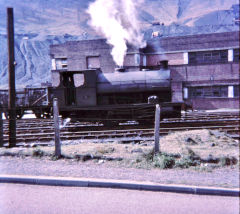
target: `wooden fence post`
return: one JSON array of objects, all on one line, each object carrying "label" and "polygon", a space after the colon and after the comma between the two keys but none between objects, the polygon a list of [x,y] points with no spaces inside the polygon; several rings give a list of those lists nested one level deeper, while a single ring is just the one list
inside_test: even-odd
[{"label": "wooden fence post", "polygon": [[53,101],[53,106],[54,122],[55,138],[55,156],[59,158],[60,156],[61,158],[61,147],[60,136],[59,119],[59,115],[58,102],[57,98],[54,98]]},{"label": "wooden fence post", "polygon": [[160,110],[161,112],[159,104],[156,105],[155,116],[155,126],[154,130],[155,144],[154,151],[155,153],[159,153],[160,149],[159,148],[159,139],[160,123]]},{"label": "wooden fence post", "polygon": [[2,116],[2,112],[0,109],[0,147],[3,147],[4,143],[3,142],[3,123]]},{"label": "wooden fence post", "polygon": [[16,97],[15,80],[15,66],[14,47],[14,23],[13,12],[13,8],[7,8],[7,25],[8,45],[8,58],[9,88],[8,104],[9,122],[9,147],[15,147],[16,145],[16,106],[15,101]]}]

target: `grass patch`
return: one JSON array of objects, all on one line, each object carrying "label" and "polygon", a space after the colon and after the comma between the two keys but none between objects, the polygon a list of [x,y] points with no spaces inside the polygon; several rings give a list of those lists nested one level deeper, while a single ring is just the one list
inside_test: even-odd
[{"label": "grass patch", "polygon": [[157,168],[162,169],[183,168],[188,168],[193,167],[197,169],[207,168],[209,165],[211,169],[216,168],[227,166],[231,166],[239,164],[239,160],[237,159],[238,158],[226,156],[228,157],[223,156],[219,158],[214,157],[210,154],[208,158],[203,158],[195,153],[192,149],[188,148],[187,147],[187,152],[174,154],[172,153],[161,152],[159,153],[154,153],[154,149],[149,152],[139,156],[132,163],[133,166],[139,168]]},{"label": "grass patch", "polygon": [[195,166],[200,164],[201,163],[193,158],[194,156],[191,154],[187,156],[182,156],[179,154],[174,154],[162,152],[158,153],[155,154],[153,150],[148,153],[144,154],[140,157],[137,158],[135,162],[136,163],[138,168],[146,168],[146,166],[152,168],[166,169],[177,168],[177,167],[182,168],[188,168],[191,166]]},{"label": "grass patch", "polygon": [[112,147],[101,147],[97,146],[96,148],[96,152],[94,153],[103,155],[106,154],[112,154],[115,150],[115,148],[111,146]]},{"label": "grass patch", "polygon": [[237,158],[233,157],[221,157],[219,163],[220,161],[220,164],[222,167],[227,166],[234,165],[238,164],[238,162]]},{"label": "grass patch", "polygon": [[84,162],[89,160],[93,160],[97,163],[102,163],[106,161],[116,161],[112,164],[123,167],[128,167],[145,168],[149,169],[154,168],[164,169],[179,168],[186,168],[195,167],[197,170],[207,166],[221,167],[239,165],[239,154],[238,150],[239,146],[239,142],[230,138],[223,133],[219,133],[218,131],[200,130],[195,130],[193,131],[188,131],[172,133],[160,139],[160,153],[154,154],[154,142],[143,142],[143,144],[123,144],[119,142],[109,143],[99,143],[99,144],[87,142],[71,145],[62,145],[61,150],[63,155],[59,158],[54,156],[54,146],[29,148],[0,148],[0,156],[24,157],[29,156],[36,158],[47,158],[50,160],[67,159],[71,159]]},{"label": "grass patch", "polygon": [[35,148],[32,152],[32,156],[35,157],[40,157],[47,156],[47,154],[42,150],[38,148],[36,150]]},{"label": "grass patch", "polygon": [[163,153],[159,153],[155,154],[153,149],[152,151],[143,154],[139,156],[133,164],[136,163],[138,168],[145,168],[146,166],[152,168],[158,168],[162,169],[173,168],[173,167],[175,164],[175,155],[171,154]]}]

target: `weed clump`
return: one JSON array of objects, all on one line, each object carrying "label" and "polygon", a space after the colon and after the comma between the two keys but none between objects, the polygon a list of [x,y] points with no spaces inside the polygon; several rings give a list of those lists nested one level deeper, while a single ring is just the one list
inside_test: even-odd
[{"label": "weed clump", "polygon": [[184,168],[188,168],[193,166],[197,166],[201,164],[202,163],[198,160],[194,160],[188,156],[183,156],[183,157],[176,161],[175,167]]},{"label": "weed clump", "polygon": [[238,162],[237,158],[233,157],[221,157],[219,161],[219,162],[221,166],[225,166],[236,165]]},{"label": "weed clump", "polygon": [[162,154],[160,153],[156,155],[153,158],[153,166],[157,168],[164,169],[168,169],[173,168],[175,164],[175,159],[171,156],[166,154]]},{"label": "weed clump", "polygon": [[38,148],[36,149],[34,149],[32,153],[32,156],[35,157],[44,157],[42,156],[46,155],[44,151]]},{"label": "weed clump", "polygon": [[110,154],[114,152],[115,150],[115,148],[113,147],[104,147],[106,148],[102,147],[97,147],[96,149],[96,153],[103,154],[101,155],[106,154]]},{"label": "weed clump", "polygon": [[209,155],[209,156],[210,157],[206,158],[201,157],[194,152],[191,148],[186,147],[186,152],[183,153],[173,154],[161,152],[159,153],[154,153],[154,150],[152,150],[147,153],[145,153],[137,158],[134,163],[135,164],[137,168],[145,168],[146,166],[149,168],[169,169],[174,168],[186,168],[202,166],[202,164],[215,164],[216,167],[220,167],[234,165],[238,164],[238,159],[234,157],[230,157],[226,156],[219,158],[214,157],[213,155]]},{"label": "weed clump", "polygon": [[146,165],[151,167],[163,169],[169,169],[174,167],[175,165],[175,159],[180,156],[176,154],[170,154],[161,152],[159,153],[154,153],[154,150],[151,150],[151,151],[142,155],[141,158],[137,158],[136,162],[139,166],[143,165],[142,166]]}]

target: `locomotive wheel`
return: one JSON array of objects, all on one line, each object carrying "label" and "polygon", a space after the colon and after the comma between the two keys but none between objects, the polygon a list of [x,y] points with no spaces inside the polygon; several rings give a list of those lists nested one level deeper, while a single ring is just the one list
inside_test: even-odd
[{"label": "locomotive wheel", "polygon": [[154,119],[147,119],[145,120],[140,120],[136,121],[140,124],[139,125],[147,126],[145,125],[150,126],[154,125]]},{"label": "locomotive wheel", "polygon": [[37,109],[33,111],[36,117],[37,118],[41,119],[42,118],[51,118],[52,114],[51,109],[44,109],[46,110],[39,109],[41,110]]},{"label": "locomotive wheel", "polygon": [[119,124],[118,121],[106,120],[101,122],[103,123],[103,125],[107,127],[113,127],[118,125]]},{"label": "locomotive wheel", "polygon": [[[21,119],[23,117],[24,113],[25,112],[21,110],[17,110],[19,111],[16,111],[16,119]],[[4,112],[4,115],[6,119],[9,119],[9,113],[8,112]]]},{"label": "locomotive wheel", "polygon": [[6,119],[9,119],[9,115],[8,112],[4,112],[4,115]]},{"label": "locomotive wheel", "polygon": [[24,110],[17,110],[16,113],[16,117],[17,119],[21,119],[22,118],[24,114]]},{"label": "locomotive wheel", "polygon": [[43,116],[41,113],[34,113],[37,119],[38,118],[40,119],[44,117]]},{"label": "locomotive wheel", "polygon": [[51,111],[49,110],[50,111],[46,111],[43,113],[43,117],[46,118],[51,118],[53,115]]},{"label": "locomotive wheel", "polygon": [[33,111],[37,119],[38,118],[39,119],[43,118],[43,114],[42,114],[41,110],[35,110]]}]

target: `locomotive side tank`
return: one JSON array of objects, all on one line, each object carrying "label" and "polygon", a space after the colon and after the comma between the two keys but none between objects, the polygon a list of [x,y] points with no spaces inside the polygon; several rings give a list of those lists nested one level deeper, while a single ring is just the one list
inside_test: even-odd
[{"label": "locomotive side tank", "polygon": [[170,90],[170,70],[161,69],[159,70],[149,70],[125,72],[103,73],[99,73],[97,79],[97,93],[101,94],[108,93],[118,93],[141,92],[150,92],[158,90],[162,90],[166,89]]}]

